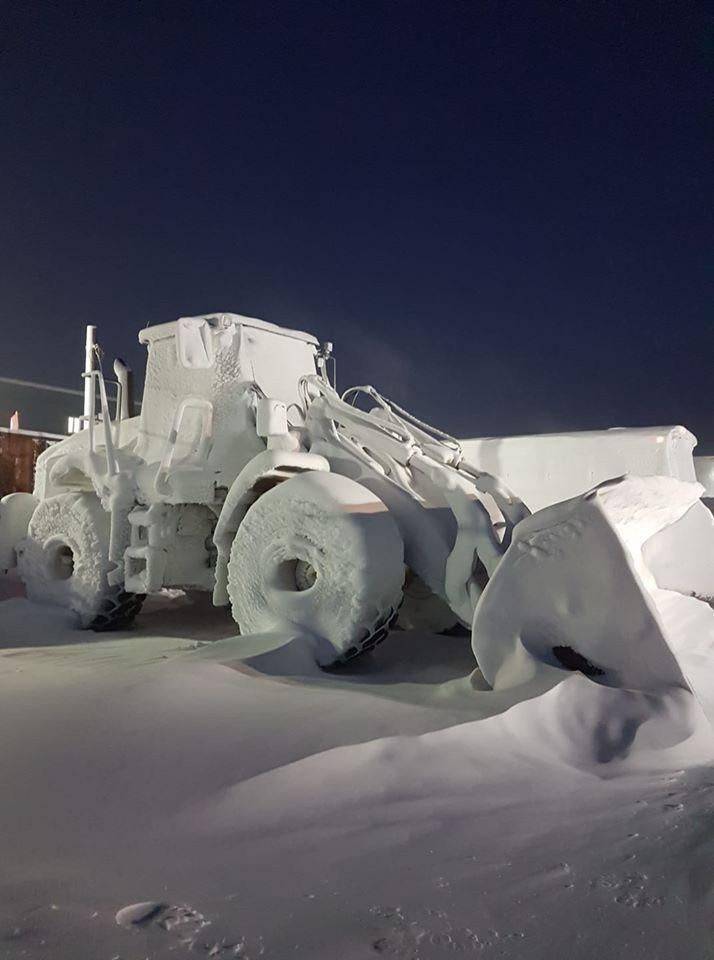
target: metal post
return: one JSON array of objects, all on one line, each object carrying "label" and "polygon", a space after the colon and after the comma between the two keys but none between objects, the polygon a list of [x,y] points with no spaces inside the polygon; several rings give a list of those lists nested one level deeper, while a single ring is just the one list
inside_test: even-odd
[{"label": "metal post", "polygon": [[84,392],[83,429],[88,427],[90,418],[92,415],[92,401],[95,388],[94,378],[91,375],[94,368],[94,354],[96,326],[92,325],[86,326],[84,382]]},{"label": "metal post", "polygon": [[114,453],[114,446],[112,438],[111,421],[111,417],[107,398],[105,381],[100,371],[97,371],[96,376],[98,380],[100,391],[100,401],[102,413],[102,422],[105,444],[105,454],[107,466],[107,472],[110,477],[117,473],[116,459]]}]

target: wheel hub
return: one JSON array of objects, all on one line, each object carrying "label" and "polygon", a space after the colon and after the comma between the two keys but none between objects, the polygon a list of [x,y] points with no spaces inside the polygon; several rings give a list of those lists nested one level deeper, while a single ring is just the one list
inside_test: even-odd
[{"label": "wheel hub", "polygon": [[67,543],[61,542],[57,542],[48,546],[47,555],[47,568],[50,579],[58,581],[70,579],[74,572],[74,553],[71,547]]},{"label": "wheel hub", "polygon": [[297,558],[291,558],[280,562],[277,567],[274,580],[275,586],[280,590],[291,592],[306,592],[314,587],[318,577],[318,572],[308,561]]}]

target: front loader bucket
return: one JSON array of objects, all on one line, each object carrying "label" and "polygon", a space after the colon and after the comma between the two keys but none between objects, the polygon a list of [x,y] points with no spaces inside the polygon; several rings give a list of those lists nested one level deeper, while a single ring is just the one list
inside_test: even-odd
[{"label": "front loader bucket", "polygon": [[607,685],[654,693],[673,687],[695,688],[687,675],[692,658],[714,648],[714,611],[709,602],[714,596],[714,518],[700,500],[701,485],[672,478],[628,476],[602,484],[585,495],[542,509],[516,525],[512,543],[486,588],[474,613],[472,643],[483,676],[495,688],[511,687],[530,680],[543,664],[582,672]]}]

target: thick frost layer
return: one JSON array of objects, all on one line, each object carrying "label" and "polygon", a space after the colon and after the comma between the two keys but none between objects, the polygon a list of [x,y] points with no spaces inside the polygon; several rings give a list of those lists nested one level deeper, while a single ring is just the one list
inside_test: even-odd
[{"label": "thick frost layer", "polygon": [[617,429],[556,434],[461,440],[465,458],[481,469],[499,477],[534,511],[585,493],[601,482],[628,474],[643,476],[659,475],[690,481],[695,480],[693,449],[697,440],[686,428],[679,426]]},{"label": "thick frost layer", "polygon": [[249,510],[234,540],[228,574],[228,588],[234,615],[243,633],[291,629],[297,626],[329,642],[318,656],[325,664],[363,640],[398,609],[404,575],[402,539],[392,518],[379,499],[352,479],[329,473],[310,473],[294,477],[264,494]]},{"label": "thick frost layer", "polygon": [[30,598],[39,603],[53,603],[74,611],[84,626],[94,618],[108,592],[108,573],[109,517],[94,494],[82,493],[61,495],[42,501],[31,518],[27,537],[18,547],[18,567]]},{"label": "thick frost layer", "polygon": [[[188,398],[210,403],[212,407],[211,442],[207,455],[207,464],[199,462],[196,453],[202,430],[196,411],[188,412],[175,440],[175,457],[178,464],[206,466],[205,489],[195,499],[204,502],[214,482],[228,485],[251,457],[266,447],[256,434],[254,414],[244,386],[254,381],[266,395],[290,404],[299,402],[298,383],[301,377],[315,373],[315,343],[302,335],[253,320],[223,313],[216,316],[216,324],[210,327],[202,318],[183,318],[191,323],[200,322],[212,362],[187,365],[181,362],[182,338],[177,336],[180,325],[168,324],[143,332],[149,348],[141,423],[137,453],[151,464],[161,460],[175,424],[174,419],[180,404]],[[239,324],[244,318],[247,326]]]}]

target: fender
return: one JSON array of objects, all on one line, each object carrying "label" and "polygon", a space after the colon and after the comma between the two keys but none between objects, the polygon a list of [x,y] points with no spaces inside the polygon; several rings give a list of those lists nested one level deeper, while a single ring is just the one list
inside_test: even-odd
[{"label": "fender", "polygon": [[236,533],[250,506],[267,490],[299,473],[314,471],[330,472],[329,462],[322,456],[300,451],[266,450],[253,458],[242,470],[233,482],[222,506],[214,532],[213,538],[217,551],[213,605],[222,606],[229,604],[227,589],[227,570],[231,547]]}]

